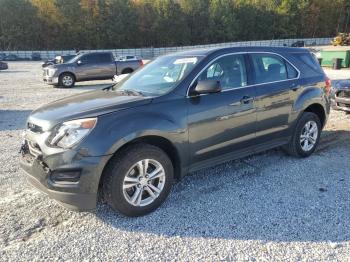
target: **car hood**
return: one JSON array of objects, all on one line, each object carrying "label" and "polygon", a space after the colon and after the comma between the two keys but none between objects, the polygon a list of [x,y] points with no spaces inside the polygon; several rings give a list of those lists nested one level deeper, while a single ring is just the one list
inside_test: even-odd
[{"label": "car hood", "polygon": [[61,63],[63,64],[58,64],[50,65],[46,68],[51,69],[62,69],[60,68],[66,69],[70,67],[74,67],[76,65],[73,63]]},{"label": "car hood", "polygon": [[65,121],[88,117],[95,117],[99,115],[147,104],[152,101],[152,97],[135,96],[118,93],[108,89],[88,92],[58,100],[43,106],[33,111],[29,117],[27,122],[40,126],[43,131],[49,130],[56,125]]},{"label": "car hood", "polygon": [[333,83],[333,84],[336,89],[349,89],[350,91],[350,80],[336,80],[331,82]]}]

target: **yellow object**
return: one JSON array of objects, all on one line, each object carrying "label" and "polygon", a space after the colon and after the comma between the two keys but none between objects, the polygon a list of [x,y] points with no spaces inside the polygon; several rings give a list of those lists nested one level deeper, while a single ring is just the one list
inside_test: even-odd
[{"label": "yellow object", "polygon": [[341,46],[350,45],[350,34],[346,33],[339,33],[333,40],[332,42],[331,42],[333,46]]}]

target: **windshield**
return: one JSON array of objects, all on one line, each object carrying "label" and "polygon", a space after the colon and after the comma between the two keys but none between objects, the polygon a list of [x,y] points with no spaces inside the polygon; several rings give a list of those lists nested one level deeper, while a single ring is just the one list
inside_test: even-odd
[{"label": "windshield", "polygon": [[200,56],[165,56],[159,58],[148,64],[140,70],[131,75],[115,85],[114,88],[117,91],[130,91],[140,93],[144,95],[159,96],[167,93],[173,89],[182,80],[190,73],[195,66],[203,58]]},{"label": "windshield", "polygon": [[74,63],[78,61],[82,56],[82,54],[78,55],[73,55],[73,57],[64,63]]}]

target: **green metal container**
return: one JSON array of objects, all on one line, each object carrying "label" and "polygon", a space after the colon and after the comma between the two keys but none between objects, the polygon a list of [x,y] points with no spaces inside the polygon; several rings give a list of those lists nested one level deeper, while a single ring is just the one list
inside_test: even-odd
[{"label": "green metal container", "polygon": [[320,65],[325,66],[333,66],[333,59],[336,58],[341,58],[343,59],[342,63],[342,67],[347,68],[350,66],[350,50],[338,50],[333,51],[325,50],[326,51],[321,51],[322,64]]}]

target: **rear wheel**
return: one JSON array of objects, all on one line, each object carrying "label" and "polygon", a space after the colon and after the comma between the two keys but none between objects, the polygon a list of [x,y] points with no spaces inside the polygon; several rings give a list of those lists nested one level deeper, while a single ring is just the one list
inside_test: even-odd
[{"label": "rear wheel", "polygon": [[316,114],[309,112],[304,112],[297,124],[293,135],[289,143],[283,149],[289,154],[298,157],[307,157],[311,155],[315,150],[319,142],[321,130],[321,123],[319,118]]},{"label": "rear wheel", "polygon": [[105,171],[103,185],[103,191],[104,197],[108,204],[115,210],[127,216],[141,216],[149,213],[153,211],[162,204],[168,195],[171,189],[173,181],[173,167],[171,161],[165,152],[154,146],[146,144],[137,144],[129,147],[111,160]]},{"label": "rear wheel", "polygon": [[59,86],[67,88],[70,88],[74,86],[75,82],[75,78],[72,74],[68,73],[64,73],[59,76]]}]

